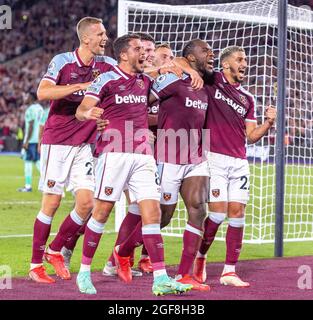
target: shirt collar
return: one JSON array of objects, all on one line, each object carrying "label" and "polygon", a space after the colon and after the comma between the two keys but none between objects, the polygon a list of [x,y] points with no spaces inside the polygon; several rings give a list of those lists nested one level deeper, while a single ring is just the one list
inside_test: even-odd
[{"label": "shirt collar", "polygon": [[81,67],[90,67],[94,68],[95,66],[95,60],[94,57],[89,65],[84,64],[84,63],[79,56],[78,51],[78,47],[74,52],[74,54],[75,60],[78,66]]},{"label": "shirt collar", "polygon": [[223,72],[222,70],[221,75],[224,83],[227,83],[234,87],[234,88],[238,89],[242,86],[241,85],[240,83],[230,84],[226,78]]}]

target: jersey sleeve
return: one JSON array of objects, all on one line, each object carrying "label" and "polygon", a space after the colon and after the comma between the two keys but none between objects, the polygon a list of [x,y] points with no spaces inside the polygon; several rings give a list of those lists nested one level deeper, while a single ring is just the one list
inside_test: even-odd
[{"label": "jersey sleeve", "polygon": [[248,97],[249,103],[249,107],[248,111],[246,115],[245,121],[250,122],[257,122],[256,115],[256,103],[254,98],[252,97]]},{"label": "jersey sleeve", "polygon": [[85,95],[86,96],[88,96],[94,98],[99,101],[104,97],[107,83],[105,74],[101,74],[95,79],[87,89]]},{"label": "jersey sleeve", "polygon": [[53,82],[55,85],[58,81],[60,76],[60,72],[64,66],[65,66],[66,62],[62,55],[62,54],[55,56],[51,61],[48,67],[47,71],[43,77],[44,80],[47,80]]},{"label": "jersey sleeve", "polygon": [[151,92],[157,99],[162,100],[171,96],[172,96],[175,91],[175,82],[177,82],[180,78],[175,75],[176,74],[170,73],[166,73],[168,74],[163,74],[158,77],[154,82],[151,89]]},{"label": "jersey sleeve", "polygon": [[108,56],[105,56],[105,62],[113,66],[116,66],[118,64],[116,60]]}]

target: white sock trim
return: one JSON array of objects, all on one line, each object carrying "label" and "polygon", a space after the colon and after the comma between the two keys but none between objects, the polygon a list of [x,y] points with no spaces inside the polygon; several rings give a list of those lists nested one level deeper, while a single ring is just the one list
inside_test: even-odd
[{"label": "white sock trim", "polygon": [[159,234],[161,233],[160,224],[149,224],[142,226],[142,234],[144,235],[155,234]]},{"label": "white sock trim", "polygon": [[71,219],[78,225],[82,226],[84,224],[84,220],[79,216],[75,209],[73,209],[70,214]]},{"label": "white sock trim", "polygon": [[200,258],[205,258],[206,260],[207,254],[201,254],[198,250],[197,256],[195,257]]},{"label": "white sock trim", "polygon": [[101,223],[97,221],[92,217],[91,217],[87,224],[87,227],[91,230],[96,233],[102,234],[104,231],[105,224],[103,223]]},{"label": "white sock trim", "polygon": [[159,270],[153,271],[153,277],[155,278],[163,275],[167,275],[166,269],[163,269]]},{"label": "white sock trim", "polygon": [[31,263],[30,266],[30,270],[31,270],[43,265],[43,263],[35,264]]},{"label": "white sock trim", "polygon": [[242,218],[231,218],[227,219],[229,220],[229,225],[233,227],[240,228],[244,227],[245,223],[245,219],[244,217]]},{"label": "white sock trim", "polygon": [[224,267],[222,274],[231,273],[231,272],[235,272],[235,265],[229,265],[225,264]]},{"label": "white sock trim", "polygon": [[128,208],[128,212],[135,215],[140,215],[140,212],[139,207],[137,203],[132,203],[130,204],[129,204]]},{"label": "white sock trim", "polygon": [[45,224],[50,225],[52,223],[53,217],[48,216],[41,211],[40,211],[37,216],[37,219],[41,222]]},{"label": "white sock trim", "polygon": [[225,219],[227,215],[226,213],[210,212],[209,213],[209,219],[217,224],[221,224]]},{"label": "white sock trim", "polygon": [[200,236],[201,238],[203,235],[203,231],[198,229],[194,227],[189,224],[188,225],[187,223],[186,228],[185,230]]},{"label": "white sock trim", "polygon": [[86,271],[90,272],[91,270],[91,265],[81,264],[79,272],[86,272]]}]

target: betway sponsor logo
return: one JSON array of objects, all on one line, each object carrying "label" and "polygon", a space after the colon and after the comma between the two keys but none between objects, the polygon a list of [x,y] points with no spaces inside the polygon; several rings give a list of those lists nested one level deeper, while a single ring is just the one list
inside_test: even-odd
[{"label": "betway sponsor logo", "polygon": [[139,96],[131,94],[126,96],[121,96],[117,94],[115,94],[115,102],[116,104],[129,103],[146,103],[147,101],[147,96]]},{"label": "betway sponsor logo", "polygon": [[203,110],[207,110],[208,104],[209,103],[205,103],[200,100],[193,100],[188,97],[186,97],[185,106],[187,107],[191,107]]},{"label": "betway sponsor logo", "polygon": [[86,90],[81,90],[74,92],[73,95],[84,96],[86,92]]},{"label": "betway sponsor logo", "polygon": [[215,99],[219,100],[223,100],[224,101],[238,113],[242,116],[245,116],[246,112],[247,112],[245,108],[244,108],[240,105],[235,102],[230,98],[227,98],[217,89],[215,93]]},{"label": "betway sponsor logo", "polygon": [[152,105],[154,106],[150,106],[146,109],[148,110],[148,114],[157,114],[159,110],[159,105]]}]

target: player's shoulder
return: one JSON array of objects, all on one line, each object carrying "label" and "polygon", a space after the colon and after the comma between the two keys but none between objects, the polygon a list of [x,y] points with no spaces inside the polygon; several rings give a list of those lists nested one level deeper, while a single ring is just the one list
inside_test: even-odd
[{"label": "player's shoulder", "polygon": [[63,68],[66,65],[75,62],[75,58],[73,52],[64,52],[66,53],[61,53],[54,56],[51,61],[48,67],[48,72],[50,72],[52,73]]},{"label": "player's shoulder", "polygon": [[26,111],[30,111],[28,110],[32,111],[41,110],[44,108],[38,103],[34,103],[30,105],[29,106],[26,110]]},{"label": "player's shoulder", "polygon": [[95,58],[95,62],[98,63],[105,63],[109,64],[113,66],[117,65],[117,61],[114,59],[108,56],[104,56],[104,55],[102,56],[96,56]]},{"label": "player's shoulder", "polygon": [[242,93],[253,100],[254,102],[255,98],[254,95],[251,93],[241,85],[240,86],[238,89],[238,91]]},{"label": "player's shoulder", "polygon": [[190,76],[184,73],[182,78],[178,77],[176,74],[172,73],[167,73],[159,76],[158,77],[155,81],[155,86],[159,88],[160,89],[164,88],[180,80],[184,80],[188,78]]},{"label": "player's shoulder", "polygon": [[26,110],[25,112],[25,116],[27,119],[36,116],[37,114],[42,112],[43,111],[43,107],[39,104],[38,103],[34,103],[34,104],[29,105]]},{"label": "player's shoulder", "polygon": [[123,77],[115,71],[110,71],[101,74],[93,81],[92,85],[95,86],[101,86],[101,87],[111,82],[117,81]]},{"label": "player's shoulder", "polygon": [[53,57],[52,61],[59,64],[71,63],[75,61],[75,57],[73,53],[74,52],[66,52],[58,54]]}]

